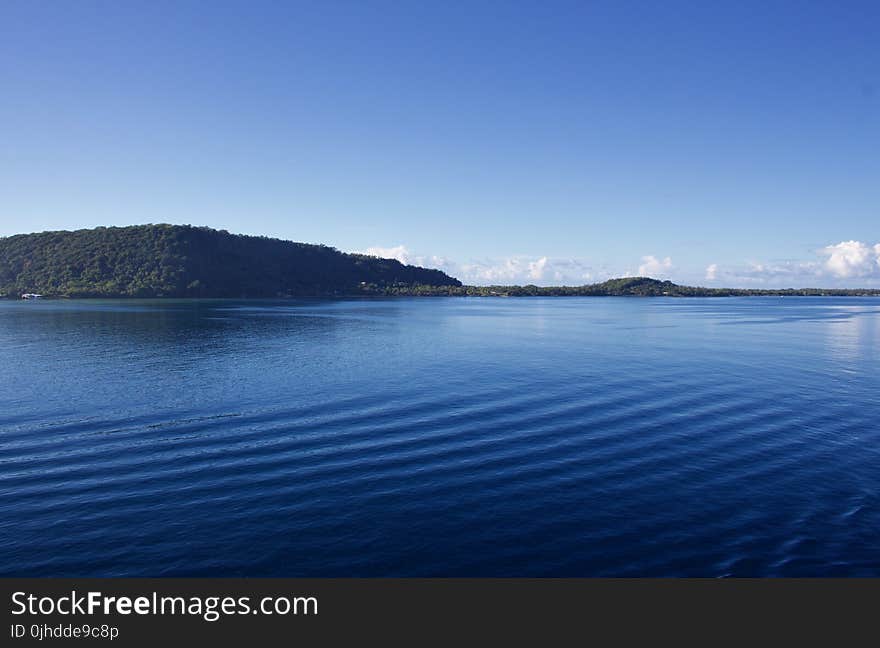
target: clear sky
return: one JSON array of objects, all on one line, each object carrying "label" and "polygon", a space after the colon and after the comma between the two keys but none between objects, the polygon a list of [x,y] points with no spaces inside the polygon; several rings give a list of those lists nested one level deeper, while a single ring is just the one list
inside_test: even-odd
[{"label": "clear sky", "polygon": [[152,222],[188,223],[393,255],[411,262],[442,267],[470,282],[583,283],[626,274],[647,274],[707,285],[879,285],[880,266],[880,2],[587,2],[255,2],[5,2],[0,3],[0,234]]}]

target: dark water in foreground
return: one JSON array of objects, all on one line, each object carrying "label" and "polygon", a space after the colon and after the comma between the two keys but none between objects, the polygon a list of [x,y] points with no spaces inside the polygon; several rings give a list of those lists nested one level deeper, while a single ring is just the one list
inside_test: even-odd
[{"label": "dark water in foreground", "polygon": [[0,302],[0,575],[562,575],[880,575],[880,298],[637,299],[615,298],[448,299],[435,298],[357,301],[159,301]]}]

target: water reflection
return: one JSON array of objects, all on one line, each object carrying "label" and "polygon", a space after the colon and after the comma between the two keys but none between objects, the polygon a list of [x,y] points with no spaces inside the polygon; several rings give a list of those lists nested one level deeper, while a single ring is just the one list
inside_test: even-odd
[{"label": "water reflection", "polygon": [[826,323],[824,327],[826,353],[830,361],[842,369],[851,371],[860,366],[870,368],[878,359],[878,342],[880,342],[880,318],[875,310],[857,306],[848,307],[842,306],[838,308],[840,316]]}]

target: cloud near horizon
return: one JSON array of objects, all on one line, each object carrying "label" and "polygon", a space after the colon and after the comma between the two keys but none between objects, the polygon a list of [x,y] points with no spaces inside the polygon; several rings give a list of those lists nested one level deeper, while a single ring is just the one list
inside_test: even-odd
[{"label": "cloud near horizon", "polygon": [[743,266],[722,266],[714,262],[706,268],[705,279],[710,282],[732,284],[736,283],[777,285],[784,284],[792,286],[805,287],[819,283],[852,283],[852,279],[859,279],[864,284],[873,284],[880,280],[880,243],[872,245],[860,241],[850,240],[826,246],[816,251],[818,259],[808,261],[750,262]]},{"label": "cloud near horizon", "polygon": [[412,253],[403,245],[399,245],[392,247],[384,247],[374,246],[358,252],[357,253],[384,258],[395,259],[406,265],[412,265],[427,268],[432,268],[441,270],[450,274],[455,270],[456,264],[443,257],[432,255],[416,255]]},{"label": "cloud near horizon", "polygon": [[858,241],[851,240],[825,247],[819,253],[827,257],[824,265],[826,270],[838,278],[861,277],[876,276],[880,275],[880,243],[871,246]]},{"label": "cloud near horizon", "polygon": [[655,278],[667,279],[674,266],[670,257],[666,257],[661,260],[652,255],[642,257],[642,265],[638,266],[638,276],[645,276]]},{"label": "cloud near horizon", "polygon": [[639,265],[613,267],[576,258],[557,258],[545,255],[513,255],[508,257],[479,259],[459,263],[443,256],[415,254],[404,245],[370,247],[360,253],[399,260],[401,263],[442,270],[467,284],[482,285],[503,284],[580,285],[598,282],[617,277],[644,276],[693,284],[704,282],[709,285],[731,287],[765,286],[770,287],[813,287],[832,286],[867,287],[880,285],[880,243],[870,244],[855,240],[846,240],[817,249],[812,260],[754,261],[741,264],[710,263],[706,266],[701,276],[696,269],[689,274],[674,264],[670,256],[644,255]]},{"label": "cloud near horizon", "polygon": [[[394,258],[402,263],[441,270],[459,279],[466,284],[479,285],[510,285],[514,284],[557,285],[581,285],[603,281],[610,278],[634,275],[631,271],[615,271],[601,265],[597,266],[581,259],[551,257],[544,255],[540,256],[518,255],[495,259],[489,258],[457,263],[444,257],[414,254],[404,244],[390,247],[374,246],[359,253],[386,258]],[[639,267],[639,274],[647,266],[656,271],[652,276],[667,272],[673,267],[670,257],[660,260],[652,256],[642,257],[643,265]]]}]

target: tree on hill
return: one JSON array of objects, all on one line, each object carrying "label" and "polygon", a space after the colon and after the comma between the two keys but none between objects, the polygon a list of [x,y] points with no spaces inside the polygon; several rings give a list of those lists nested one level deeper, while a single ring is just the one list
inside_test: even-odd
[{"label": "tree on hill", "polygon": [[440,271],[405,265],[395,260],[343,253],[329,246],[299,243],[263,237],[235,235],[209,228],[160,224],[125,227],[101,227],[89,230],[46,232],[0,238],[0,292],[11,295],[29,292],[71,297],[102,296],[151,297],[155,296],[266,297],[293,295],[348,294],[359,292],[362,283],[384,287],[398,285],[461,286],[460,282]]}]

